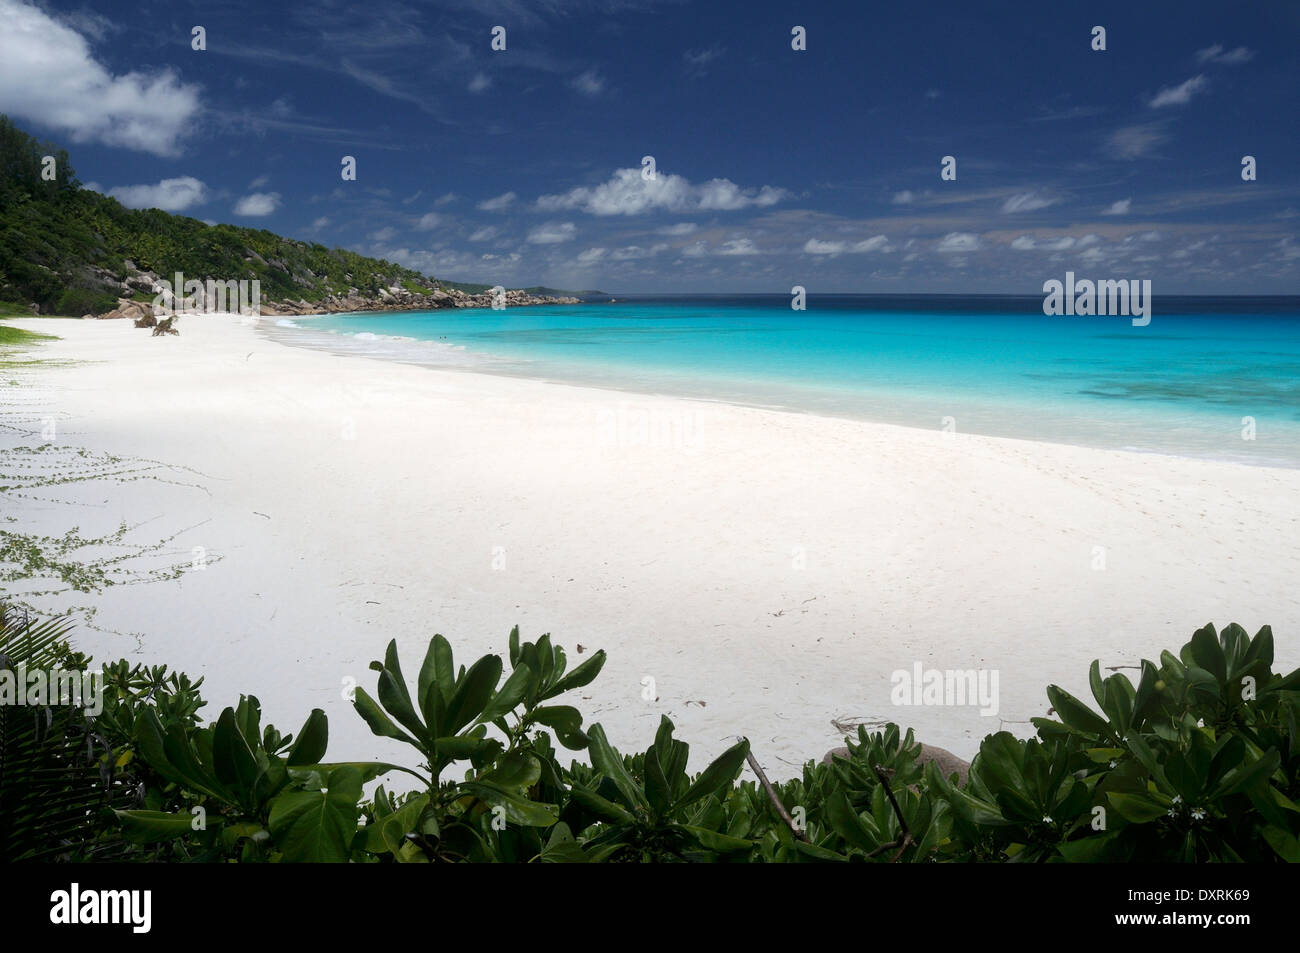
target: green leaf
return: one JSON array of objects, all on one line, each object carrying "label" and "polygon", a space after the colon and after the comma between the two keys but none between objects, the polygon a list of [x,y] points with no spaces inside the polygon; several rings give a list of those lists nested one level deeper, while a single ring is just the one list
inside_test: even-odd
[{"label": "green leaf", "polygon": [[124,834],[127,839],[135,843],[158,843],[188,835],[193,832],[193,816],[189,814],[142,810],[115,810],[115,814],[122,824]]},{"label": "green leaf", "polygon": [[401,766],[379,762],[342,762],[340,763],[320,763],[311,765],[289,767],[287,773],[297,786],[311,790],[318,790],[328,786],[328,779],[332,771],[342,767],[351,767],[358,771],[363,785],[391,771],[399,771],[410,774],[427,783],[426,779],[416,772]]},{"label": "green leaf", "polygon": [[612,782],[622,796],[625,805],[634,810],[649,812],[649,804],[644,794],[627,769],[622,756],[609,744],[602,726],[596,723],[589,731],[590,751],[593,767]]},{"label": "green leaf", "polygon": [[506,819],[510,822],[521,825],[535,827],[549,827],[558,820],[559,812],[557,806],[532,801],[513,792],[503,790],[492,785],[478,782],[462,782],[458,787],[493,807],[501,808]]},{"label": "green leaf", "polygon": [[573,706],[558,705],[537,707],[530,714],[531,720],[551,728],[562,745],[570,750],[580,750],[586,748],[589,742],[588,736],[582,731],[582,716],[579,710]]},{"label": "green leaf", "polygon": [[1279,857],[1287,863],[1300,863],[1300,839],[1286,831],[1271,825],[1263,828],[1262,835],[1265,840]]},{"label": "green leaf", "polygon": [[826,800],[824,806],[827,822],[834,831],[850,845],[864,851],[869,852],[879,846],[880,840],[865,824],[859,814],[852,806],[845,792],[841,790],[830,795]]},{"label": "green leaf", "polygon": [[568,691],[585,686],[594,680],[602,669],[606,661],[606,654],[604,650],[599,650],[590,658],[561,678],[542,695],[542,700],[548,699]]},{"label": "green leaf", "polygon": [[541,775],[541,765],[539,759],[527,751],[518,750],[509,753],[500,759],[492,769],[479,776],[476,780],[498,786],[504,789],[517,789],[530,787],[537,782]]},{"label": "green leaf", "polygon": [[1168,808],[1147,795],[1112,792],[1108,792],[1107,797],[1121,816],[1133,823],[1146,823],[1167,815]]},{"label": "green leaf", "polygon": [[415,830],[415,826],[429,801],[428,794],[422,794],[410,800],[399,809],[376,821],[374,825],[366,829],[365,849],[372,853],[392,852],[395,856],[405,842],[405,835]]},{"label": "green leaf", "polygon": [[282,793],[272,802],[268,828],[287,862],[344,862],[348,860],[350,844],[356,834],[362,785],[360,772],[349,764],[330,772],[327,790],[315,791],[288,790]]},{"label": "green leaf", "polygon": [[1211,795],[1212,799],[1222,798],[1245,790],[1266,780],[1280,765],[1280,753],[1275,749],[1271,749],[1250,765],[1236,768],[1227,773]]},{"label": "green leaf", "polygon": [[629,812],[623,807],[578,784],[573,784],[570,792],[573,799],[579,804],[589,810],[605,818],[627,825],[634,825],[637,821],[634,815]]},{"label": "green leaf", "polygon": [[427,755],[430,754],[423,742],[417,740],[401,730],[362,688],[358,687],[355,690],[353,703],[358,713],[367,724],[375,735],[397,739],[412,745]]},{"label": "green leaf", "polygon": [[749,741],[744,739],[731,747],[711,763],[682,796],[674,806],[674,810],[680,809],[704,797],[720,793],[723,788],[730,786],[739,773],[749,751]]},{"label": "green leaf", "polygon": [[749,850],[754,847],[754,842],[749,840],[735,837],[688,824],[672,824],[672,828],[686,833],[696,840],[700,845],[709,850],[728,853]]},{"label": "green leaf", "polygon": [[479,658],[459,682],[447,705],[444,725],[439,726],[441,735],[448,736],[456,733],[466,726],[474,723],[493,695],[502,672],[502,660],[494,654]]},{"label": "green leaf", "polygon": [[514,669],[500,689],[492,696],[491,700],[475,720],[477,722],[491,722],[513,711],[524,699],[529,685],[534,677],[533,671],[525,665]]},{"label": "green leaf", "polygon": [[436,736],[442,734],[442,726],[446,705],[452,694],[454,678],[454,662],[451,646],[441,634],[435,634],[430,641],[417,681],[417,691],[421,711],[431,735]]},{"label": "green leaf", "polygon": [[1223,650],[1212,625],[1207,625],[1194,633],[1187,649],[1195,665],[1211,673],[1217,681],[1221,683],[1226,680],[1226,662]]},{"label": "green leaf", "polygon": [[216,776],[223,784],[234,786],[246,793],[251,790],[259,773],[257,761],[249,744],[237,723],[235,711],[228,707],[219,716],[213,736],[213,766]]},{"label": "green leaf", "polygon": [[306,765],[319,763],[325,756],[328,740],[328,721],[322,709],[313,709],[287,756],[287,764],[291,766]]},{"label": "green leaf", "polygon": [[424,738],[432,735],[416,713],[401,668],[395,640],[391,640],[387,648],[384,663],[380,668],[377,688],[379,700],[387,712],[417,738]]},{"label": "green leaf", "polygon": [[1056,685],[1050,685],[1047,689],[1047,694],[1052,706],[1056,711],[1062,722],[1077,732],[1104,737],[1111,737],[1111,727],[1107,722],[1076,698]]}]

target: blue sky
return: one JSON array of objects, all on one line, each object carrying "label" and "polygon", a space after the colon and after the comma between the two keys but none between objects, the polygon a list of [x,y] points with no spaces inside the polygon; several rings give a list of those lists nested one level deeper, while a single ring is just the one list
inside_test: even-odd
[{"label": "blue sky", "polygon": [[[183,2],[65,3],[0,0],[0,108],[26,129],[67,146],[81,180],[122,200],[359,250],[447,279],[630,292],[857,292],[1000,292],[1034,294],[1068,269],[1087,277],[1152,279],[1155,293],[1300,293],[1300,3],[865,3],[661,2],[654,0],[474,0],[199,4]],[[340,178],[345,154],[357,159],[357,181]],[[1245,155],[1257,159],[1257,181],[1241,180]],[[1106,28],[1106,51],[1092,51],[1092,28]],[[945,155],[956,158],[956,180],[940,180]],[[790,48],[795,25],[806,28],[807,50]],[[191,49],[195,25],[206,30],[206,51]],[[497,25],[505,26],[506,50],[490,48]],[[655,179],[641,175],[644,156],[655,158]]]}]

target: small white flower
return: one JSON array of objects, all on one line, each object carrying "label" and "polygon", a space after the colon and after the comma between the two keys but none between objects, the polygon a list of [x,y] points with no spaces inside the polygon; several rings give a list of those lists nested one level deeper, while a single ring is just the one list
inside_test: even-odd
[{"label": "small white flower", "polygon": [[1203,820],[1206,815],[1204,809],[1197,808],[1192,810],[1192,819],[1198,821]]},{"label": "small white flower", "polygon": [[1172,808],[1168,810],[1167,815],[1168,817],[1172,818],[1176,817],[1177,813],[1175,809]]},{"label": "small white flower", "polygon": [[1051,825],[1050,824],[1054,823],[1053,819],[1050,816],[1044,815],[1042,819],[1043,823]]},{"label": "small white flower", "polygon": [[1181,803],[1182,799],[1180,795],[1175,795],[1172,800],[1172,804],[1177,804]]},{"label": "small white flower", "polygon": [[1117,767],[1117,761],[1113,759],[1109,761],[1109,768],[1113,769]]}]

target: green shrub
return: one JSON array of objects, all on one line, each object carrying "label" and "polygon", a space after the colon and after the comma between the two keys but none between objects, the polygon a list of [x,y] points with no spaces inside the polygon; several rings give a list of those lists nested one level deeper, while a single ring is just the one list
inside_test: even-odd
[{"label": "green shrub", "polygon": [[[1265,627],[1253,639],[1234,624],[1220,634],[1207,625],[1179,653],[1143,664],[1137,685],[1119,673],[1103,679],[1095,662],[1089,680],[1098,711],[1053,685],[1046,690],[1057,717],[1034,719],[1038,737],[1021,740],[1004,731],[985,737],[964,784],[917,763],[920,746],[894,724],[848,741],[849,757],[804,765],[801,777],[770,786],[735,781],[750,751],[743,738],[696,775],[688,773],[689,749],[666,717],[647,751],[625,756],[560,696],[592,682],[606,661],[602,652],[568,672],[565,653],[546,636],[529,644],[510,632],[508,663],[491,654],[458,669],[446,638],[433,636],[413,686],[403,674],[395,643],[370,667],[378,673],[374,695],[357,688],[354,707],[375,734],[409,744],[420,758],[414,767],[369,762],[342,764],[325,760],[329,729],[323,712],[313,711],[296,738],[261,725],[258,700],[244,697],[209,726],[200,723],[198,685],[180,675],[118,663],[105,669],[109,696],[93,728],[104,749],[97,764],[110,783],[82,793],[114,803],[63,857],[126,854],[137,859],[396,862],[1206,862],[1300,861],[1300,753],[1296,745],[1300,673],[1274,674],[1272,633]],[[396,771],[419,779],[418,790],[392,794],[382,783],[365,799],[362,786]],[[551,739],[590,758],[562,766]],[[5,778],[0,791],[14,791],[18,782]]]}]

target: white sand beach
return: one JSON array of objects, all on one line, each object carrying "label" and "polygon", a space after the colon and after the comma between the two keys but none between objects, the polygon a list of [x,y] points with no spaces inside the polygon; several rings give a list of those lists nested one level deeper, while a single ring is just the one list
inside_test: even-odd
[{"label": "white sand beach", "polygon": [[[76,646],[102,660],[124,657],[203,674],[211,719],[242,692],[255,694],[281,731],[295,731],[313,706],[330,715],[330,759],[412,757],[398,744],[374,738],[341,696],[346,678],[373,686],[367,666],[394,637],[412,679],[430,635],[443,632],[465,664],[489,650],[504,655],[512,624],[529,640],[549,631],[575,664],[599,648],[610,654],[604,673],[573,702],[626,753],[645,747],[664,713],[692,745],[693,771],[743,734],[774,779],[843,742],[834,722],[898,723],[968,759],[986,734],[1004,728],[1025,736],[1049,706],[1043,688],[1054,682],[1086,698],[1089,661],[1123,667],[1177,648],[1203,623],[1274,627],[1280,670],[1300,665],[1300,471],[952,434],[874,424],[336,356],[275,343],[235,316],[186,316],[178,337],[156,338],[124,321],[12,320],[14,326],[60,336],[29,353],[52,362],[8,372],[0,409],[33,432],[53,418],[57,445],[164,463],[149,479],[55,484],[27,497],[3,496],[10,530],[93,535],[127,523],[139,539],[170,537],[168,559],[202,565],[170,580],[110,587],[99,595],[32,597],[37,605],[94,605],[93,626],[75,630]],[[892,705],[890,674],[923,668],[996,670],[1000,689],[996,716],[967,707]],[[0,435],[0,449],[43,443],[20,429]]]}]

